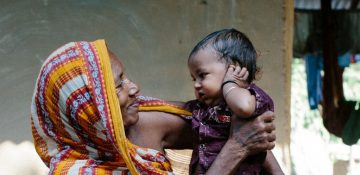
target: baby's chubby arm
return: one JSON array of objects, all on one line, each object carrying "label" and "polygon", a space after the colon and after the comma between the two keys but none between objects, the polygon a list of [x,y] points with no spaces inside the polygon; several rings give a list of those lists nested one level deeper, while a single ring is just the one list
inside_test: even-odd
[{"label": "baby's chubby arm", "polygon": [[225,74],[222,86],[222,90],[224,99],[231,110],[236,116],[247,117],[251,117],[254,112],[255,112],[256,106],[256,101],[255,96],[251,94],[249,90],[245,88],[249,85],[248,84],[246,80],[249,74],[246,68],[245,67],[241,68],[239,67],[241,66],[230,65],[228,69],[226,74]]}]

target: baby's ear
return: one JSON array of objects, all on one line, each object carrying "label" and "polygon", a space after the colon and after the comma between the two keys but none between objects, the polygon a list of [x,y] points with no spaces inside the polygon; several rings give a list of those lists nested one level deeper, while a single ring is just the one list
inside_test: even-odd
[{"label": "baby's ear", "polygon": [[229,64],[227,67],[227,69],[231,69],[230,68],[234,70],[235,70],[235,65],[233,64]]},{"label": "baby's ear", "polygon": [[234,61],[230,64],[236,67],[239,66],[241,69],[242,67],[242,66],[239,62],[235,61]]},{"label": "baby's ear", "polygon": [[232,61],[226,61],[225,64],[226,68],[228,68],[232,65],[234,65],[234,62]]},{"label": "baby's ear", "polygon": [[237,62],[235,62],[235,66],[240,66],[241,68],[241,65]]},{"label": "baby's ear", "polygon": [[240,64],[236,61],[231,59],[228,61],[227,62],[228,66],[232,65],[236,66]]}]

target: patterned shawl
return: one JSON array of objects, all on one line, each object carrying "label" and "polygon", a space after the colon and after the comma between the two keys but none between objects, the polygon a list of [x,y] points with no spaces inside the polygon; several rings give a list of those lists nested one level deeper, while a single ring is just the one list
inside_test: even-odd
[{"label": "patterned shawl", "polygon": [[[31,109],[31,116],[32,132],[36,151],[50,169],[50,174],[93,174],[97,175],[104,174],[172,174],[170,163],[161,152],[151,149],[141,148],[129,142],[126,138],[118,99],[115,90],[114,80],[112,75],[110,61],[106,45],[104,40],[98,40],[93,42],[71,42],[54,51],[43,64],[38,77],[33,95]],[[188,112],[159,100],[143,100],[141,109],[146,111],[153,110],[171,112],[177,114],[188,114]]]}]

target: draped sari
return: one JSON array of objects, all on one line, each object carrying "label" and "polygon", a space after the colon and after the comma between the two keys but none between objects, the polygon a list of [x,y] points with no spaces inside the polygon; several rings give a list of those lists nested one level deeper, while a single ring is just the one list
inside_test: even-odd
[{"label": "draped sari", "polygon": [[[31,120],[33,137],[36,150],[41,158],[50,169],[49,174],[93,174],[97,175],[108,174],[172,174],[171,165],[164,155],[158,151],[139,147],[133,144],[126,138],[118,99],[115,90],[114,79],[112,75],[108,51],[104,40],[99,40],[92,42],[71,42],[55,50],[44,62],[37,79],[31,105]],[[189,115],[187,111],[159,100],[142,98],[140,110],[149,111],[153,110]]]}]

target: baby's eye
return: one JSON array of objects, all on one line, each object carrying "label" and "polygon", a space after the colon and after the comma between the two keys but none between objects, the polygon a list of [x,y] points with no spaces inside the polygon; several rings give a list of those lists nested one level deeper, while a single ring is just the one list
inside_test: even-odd
[{"label": "baby's eye", "polygon": [[204,77],[208,74],[206,73],[200,73],[199,76],[201,79],[206,78]]}]

